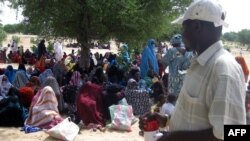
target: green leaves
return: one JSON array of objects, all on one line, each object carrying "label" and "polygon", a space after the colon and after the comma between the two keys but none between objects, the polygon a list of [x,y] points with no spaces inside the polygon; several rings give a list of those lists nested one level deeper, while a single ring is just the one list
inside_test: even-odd
[{"label": "green leaves", "polygon": [[238,39],[240,43],[250,45],[250,30],[246,29],[244,29],[239,32],[238,33]]},{"label": "green leaves", "polygon": [[192,0],[181,0],[177,1],[169,0],[96,0],[37,0],[33,1],[27,0],[11,0],[13,7],[17,7],[18,6],[23,8],[23,14],[26,18],[25,23],[29,26],[35,27],[40,34],[48,36],[56,36],[74,38],[88,42],[93,39],[102,40],[106,40],[112,38],[118,39],[119,41],[129,43],[129,47],[135,47],[140,45],[149,38],[162,39],[160,38],[169,34],[167,34],[171,29],[170,22],[180,14],[191,1]]},{"label": "green leaves", "polygon": [[0,27],[0,45],[4,39],[5,41],[5,39],[7,36],[6,32],[3,30],[4,29]]},{"label": "green leaves", "polygon": [[241,43],[242,44],[250,45],[250,30],[248,29],[244,29],[240,31],[236,33],[237,32],[228,32],[223,34],[223,39],[229,41],[237,41]]}]

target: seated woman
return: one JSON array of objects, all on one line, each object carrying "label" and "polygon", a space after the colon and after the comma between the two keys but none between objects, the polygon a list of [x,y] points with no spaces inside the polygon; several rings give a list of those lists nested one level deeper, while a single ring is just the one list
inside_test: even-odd
[{"label": "seated woman", "polygon": [[96,84],[90,82],[86,82],[80,89],[80,92],[78,97],[77,98],[77,113],[80,118],[84,123],[86,125],[92,124],[104,126],[105,124],[103,117],[102,108],[103,108],[102,101],[103,103],[102,94],[102,87]]},{"label": "seated woman", "polygon": [[128,104],[132,106],[134,115],[139,116],[137,115],[142,115],[150,111],[149,94],[148,96],[147,92],[138,88],[138,84],[134,79],[130,79],[128,82],[128,84],[125,90],[125,97],[126,99]]},{"label": "seated woman", "polygon": [[35,67],[41,74],[44,70],[45,72],[46,67],[45,69],[46,65],[46,62],[45,64],[46,59],[47,58],[43,56],[38,60],[37,61],[35,64]]},{"label": "seated woman", "polygon": [[124,92],[124,87],[118,84],[111,84],[111,83],[106,86],[106,90],[103,93],[103,110],[104,116],[106,120],[111,120],[110,111],[109,112],[109,107],[113,105],[118,105],[120,100],[121,100],[125,97]]},{"label": "seated woman", "polygon": [[35,94],[34,93],[34,89],[33,91],[32,87],[29,87],[26,86],[19,88],[19,92],[20,102],[24,107],[28,109],[29,108],[33,98]]},{"label": "seated woman", "polygon": [[19,70],[21,71],[17,71],[15,77],[13,81],[13,85],[17,88],[19,88],[25,86],[28,81],[28,76],[27,76],[25,71]]},{"label": "seated woman", "polygon": [[57,62],[56,62],[52,68],[52,71],[54,76],[58,82],[59,84],[59,86],[63,86],[65,84],[64,77],[66,74],[66,68],[63,62],[64,61],[59,61]]},{"label": "seated woman", "polygon": [[39,75],[39,78],[41,82],[41,84],[44,84],[47,77],[51,76],[54,77],[54,75],[51,69],[47,68],[49,69],[47,69]]},{"label": "seated woman", "polygon": [[20,127],[23,126],[25,116],[24,118],[24,116],[22,108],[19,102],[18,94],[18,90],[16,88],[12,87],[9,90],[7,96],[6,94],[6,98],[1,101],[0,102],[0,126],[8,127],[12,127],[12,126],[16,127]]},{"label": "seated woman", "polygon": [[12,86],[12,85],[9,81],[6,75],[0,75],[0,101],[6,98],[7,98],[7,93],[8,95],[9,90]]},{"label": "seated woman", "polygon": [[39,127],[45,129],[49,129],[51,128],[62,121],[63,119],[60,115],[57,106],[58,106],[58,102],[57,101],[56,96],[53,90],[50,86],[47,86],[42,89],[38,91],[38,92],[34,97],[32,101],[29,113],[29,115],[25,122],[25,125],[30,125]]},{"label": "seated woman", "polygon": [[45,81],[43,85],[43,87],[50,86],[53,90],[56,96],[58,103],[58,108],[61,113],[64,109],[64,104],[63,95],[61,93],[59,85],[56,79],[52,76],[48,76],[45,80]]},{"label": "seated woman", "polygon": [[32,76],[29,81],[26,85],[26,86],[34,88],[33,89],[35,94],[36,94],[41,87],[41,83],[39,77],[35,76]]},{"label": "seated woman", "polygon": [[26,85],[20,88],[19,89],[19,94],[20,102],[25,108],[29,109],[31,103],[33,98],[38,91],[41,87],[40,81],[38,77],[34,76],[33,75],[27,84],[26,82]]},{"label": "seated woman", "polygon": [[11,84],[13,82],[16,72],[16,70],[14,70],[12,65],[8,65],[7,68],[6,68],[4,73],[8,78]]}]

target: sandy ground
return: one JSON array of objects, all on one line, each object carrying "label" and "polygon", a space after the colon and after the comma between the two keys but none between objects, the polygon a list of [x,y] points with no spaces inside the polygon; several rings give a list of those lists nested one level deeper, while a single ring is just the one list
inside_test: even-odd
[{"label": "sandy ground", "polygon": [[[112,130],[104,132],[105,133],[98,131],[95,132],[91,130],[82,129],[78,135],[76,137],[74,141],[143,141],[144,139],[143,137],[138,135],[139,130],[138,126],[138,122],[136,122],[132,127],[132,132],[126,132],[112,131]],[[26,133],[20,131],[19,128],[0,128],[0,140],[3,141],[54,141],[59,140],[52,137],[51,137],[43,131],[41,131],[33,133],[25,134]]]}]

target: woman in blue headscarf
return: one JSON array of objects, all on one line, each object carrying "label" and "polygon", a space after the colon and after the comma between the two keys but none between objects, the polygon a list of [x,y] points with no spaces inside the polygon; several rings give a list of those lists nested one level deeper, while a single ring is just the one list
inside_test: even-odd
[{"label": "woman in blue headscarf", "polygon": [[6,71],[5,69],[5,74],[8,78],[9,82],[12,83],[14,79],[16,72],[16,70],[14,70],[12,65],[8,65]]},{"label": "woman in blue headscarf", "polygon": [[152,69],[157,75],[159,72],[159,70],[157,60],[154,52],[155,44],[155,40],[153,39],[149,39],[147,45],[144,49],[142,53],[142,57],[140,66],[141,76],[142,79],[146,76],[149,70]]},{"label": "woman in blue headscarf", "polygon": [[123,61],[127,63],[131,60],[130,59],[128,51],[128,45],[126,44],[125,43],[122,47],[122,53]]}]

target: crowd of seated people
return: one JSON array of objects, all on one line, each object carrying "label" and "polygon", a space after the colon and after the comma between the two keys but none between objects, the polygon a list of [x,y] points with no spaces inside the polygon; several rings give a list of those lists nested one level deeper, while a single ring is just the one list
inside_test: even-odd
[{"label": "crowd of seated people", "polygon": [[[139,116],[149,111],[150,111],[150,97],[151,97],[147,91],[139,87],[139,78],[137,78],[140,70],[139,68],[132,67],[130,72],[125,72],[119,65],[116,60],[116,55],[112,53],[106,53],[104,56],[98,53],[94,54],[91,54],[89,69],[83,70],[79,65],[79,60],[77,56],[73,54],[69,54],[59,61],[45,61],[49,59],[53,60],[53,58],[42,57],[37,61],[33,63],[32,67],[26,68],[24,61],[20,61],[18,69],[15,69],[10,65],[3,69],[2,73],[0,75],[0,102],[1,107],[0,114],[0,126],[22,126],[29,125],[45,129],[48,129],[54,126],[63,120],[62,115],[71,116],[77,124],[81,120],[86,126],[91,123],[92,127],[97,127],[102,131],[106,124],[106,122],[111,120],[110,115],[109,106],[116,104],[124,98],[128,100],[128,104],[132,105],[134,111],[134,115]],[[33,55],[28,49],[21,55],[25,55],[24,60],[28,60],[27,63],[30,61]],[[45,102],[49,99],[50,102]],[[131,89],[132,85],[134,89]],[[10,105],[16,105],[13,107]],[[140,105],[139,103],[144,103]]]}]

